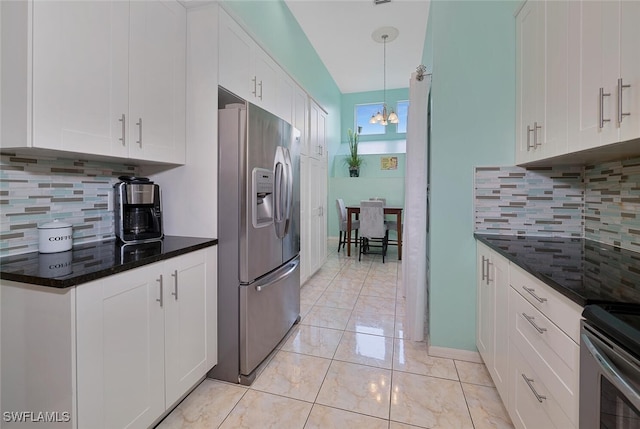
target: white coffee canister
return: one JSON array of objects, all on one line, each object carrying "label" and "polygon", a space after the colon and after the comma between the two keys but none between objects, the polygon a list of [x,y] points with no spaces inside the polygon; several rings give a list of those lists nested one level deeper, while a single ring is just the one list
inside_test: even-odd
[{"label": "white coffee canister", "polygon": [[67,223],[54,220],[55,221],[38,226],[39,242],[39,253],[53,253],[67,251],[72,249],[72,225]]}]

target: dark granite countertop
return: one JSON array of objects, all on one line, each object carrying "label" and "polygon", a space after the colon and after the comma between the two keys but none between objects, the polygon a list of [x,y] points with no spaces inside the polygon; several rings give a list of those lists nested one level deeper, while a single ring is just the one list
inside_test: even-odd
[{"label": "dark granite countertop", "polygon": [[160,241],[131,245],[127,245],[115,239],[106,241],[82,244],[74,246],[72,250],[65,252],[46,254],[35,252],[0,258],[0,279],[58,288],[66,288],[102,278],[148,264],[156,262],[218,244],[218,239],[171,236],[166,236]]},{"label": "dark granite countertop", "polygon": [[640,253],[627,250],[586,239],[524,236],[492,235],[475,233],[474,237],[526,271],[555,289],[581,306],[600,303],[627,303],[640,304]]}]

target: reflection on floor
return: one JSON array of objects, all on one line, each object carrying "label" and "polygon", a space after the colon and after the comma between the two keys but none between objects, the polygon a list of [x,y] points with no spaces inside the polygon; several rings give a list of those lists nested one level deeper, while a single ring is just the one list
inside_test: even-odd
[{"label": "reflection on floor", "polygon": [[247,387],[205,379],[157,428],[337,428],[396,429],[413,427],[455,429],[513,428],[484,365],[428,356],[425,344],[403,340],[404,300],[397,290],[402,268],[392,247],[384,265],[379,256],[365,255],[360,263],[355,255],[348,258],[342,250],[339,254],[331,246],[327,262],[301,289],[301,323],[294,328],[262,366],[262,371],[251,387]]}]

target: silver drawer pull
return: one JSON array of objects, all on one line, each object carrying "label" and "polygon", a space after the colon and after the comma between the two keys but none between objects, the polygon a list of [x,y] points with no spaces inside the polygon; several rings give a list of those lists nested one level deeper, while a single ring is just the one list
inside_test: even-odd
[{"label": "silver drawer pull", "polygon": [[156,281],[158,281],[160,285],[160,296],[156,301],[160,303],[160,306],[162,309],[163,305],[163,275],[161,274],[158,280],[157,278]]},{"label": "silver drawer pull", "polygon": [[547,301],[547,298],[543,298],[538,296],[535,292],[535,289],[531,288],[526,288],[528,287],[523,286],[523,289],[535,298],[538,302],[543,303]]},{"label": "silver drawer pull", "polygon": [[485,256],[482,256],[482,277],[481,281],[483,282],[486,278],[485,269],[485,263],[486,259]]},{"label": "silver drawer pull", "polygon": [[545,396],[538,394],[533,385],[534,380],[532,379],[527,378],[525,374],[523,372],[521,375],[535,396],[537,400],[541,403],[548,398]]},{"label": "silver drawer pull", "polygon": [[170,293],[175,297],[176,302],[178,299],[178,270],[175,270],[174,273],[171,274],[171,276],[175,278],[174,287],[174,292]]},{"label": "silver drawer pull", "polygon": [[534,322],[535,318],[531,316],[529,316],[525,313],[523,311],[522,316],[541,334],[542,334],[548,330],[546,328],[542,328],[540,327]]}]

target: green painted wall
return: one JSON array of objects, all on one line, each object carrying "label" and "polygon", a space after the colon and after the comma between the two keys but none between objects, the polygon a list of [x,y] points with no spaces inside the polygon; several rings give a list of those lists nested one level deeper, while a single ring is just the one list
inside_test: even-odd
[{"label": "green painted wall", "polygon": [[515,21],[513,14],[519,2],[515,1],[434,1],[431,5],[432,34],[428,32],[423,55],[424,65],[433,65],[432,96],[430,278],[429,310],[430,342],[435,346],[475,351],[476,311],[475,259],[475,242],[473,236],[473,166],[478,165],[509,165],[514,163],[515,131]]},{"label": "green painted wall", "polygon": [[286,5],[283,0],[223,0],[220,4],[235,17],[239,18],[247,29],[287,72],[328,112],[327,129],[327,140],[329,144],[330,164],[331,166],[333,154],[337,153],[340,146],[341,124],[341,92],[301,28]]}]

